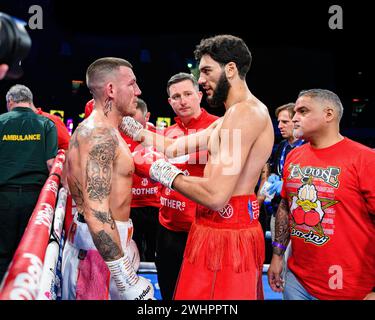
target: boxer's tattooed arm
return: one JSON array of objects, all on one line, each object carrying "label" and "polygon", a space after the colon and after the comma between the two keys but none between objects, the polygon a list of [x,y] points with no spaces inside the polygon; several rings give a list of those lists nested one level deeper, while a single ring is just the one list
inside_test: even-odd
[{"label": "boxer's tattooed arm", "polygon": [[74,200],[76,203],[77,207],[81,210],[82,207],[84,203],[83,193],[82,190],[82,186],[76,177],[73,176],[73,187],[71,188],[71,192]]},{"label": "boxer's tattooed arm", "polygon": [[101,201],[109,196],[111,189],[111,184],[113,165],[116,153],[116,150],[119,144],[117,136],[109,129],[105,128],[94,129],[94,131],[91,138],[94,140],[94,144],[89,152],[86,168],[87,188],[87,192],[91,200],[103,202]]},{"label": "boxer's tattooed arm", "polygon": [[[289,223],[289,211],[287,201],[284,199],[282,199],[278,207],[277,214],[276,212],[275,234],[275,241],[286,247],[289,241],[290,236]],[[285,250],[283,249],[278,247],[274,247],[273,249],[273,253],[279,255],[279,256],[283,255],[283,254]]]},{"label": "boxer's tattooed arm", "polygon": [[96,210],[92,208],[91,207],[91,211],[93,212],[94,217],[104,224],[107,223],[109,224],[112,230],[116,229],[115,228],[115,222],[111,215],[111,211],[107,212]]},{"label": "boxer's tattooed arm", "polygon": [[110,235],[103,230],[100,231],[92,234],[93,241],[97,249],[105,261],[111,261],[119,259],[122,255],[122,251],[119,247],[113,240]]},{"label": "boxer's tattooed arm", "polygon": [[94,243],[97,249],[105,261],[112,261],[120,258],[123,254],[116,225],[111,216],[109,197],[111,190],[113,167],[119,142],[114,129],[99,127],[95,127],[91,133],[90,138],[87,142],[89,146],[85,172],[86,177],[85,191],[88,199],[84,201],[91,206],[86,206],[90,213],[90,215],[93,219],[86,220],[89,226]]}]

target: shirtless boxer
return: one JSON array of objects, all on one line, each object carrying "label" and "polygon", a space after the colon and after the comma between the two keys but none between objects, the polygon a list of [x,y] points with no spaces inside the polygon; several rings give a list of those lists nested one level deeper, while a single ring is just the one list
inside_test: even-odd
[{"label": "shirtless boxer", "polygon": [[130,244],[133,228],[129,219],[130,209],[132,178],[134,167],[130,151],[117,129],[123,116],[136,114],[134,101],[141,93],[130,63],[125,60],[117,58],[103,58],[97,60],[89,66],[86,75],[86,80],[95,102],[95,107],[90,116],[79,125],[72,137],[67,160],[68,170],[67,176],[70,189],[78,211],[69,233],[63,256],[63,299],[149,299],[153,297],[153,287],[149,281],[137,275],[130,261]]},{"label": "shirtless boxer", "polygon": [[259,209],[254,189],[258,181],[262,168],[271,154],[274,134],[271,120],[266,106],[253,95],[247,86],[245,77],[251,65],[251,53],[242,39],[229,35],[221,35],[207,39],[203,39],[196,49],[195,55],[199,63],[200,77],[198,81],[206,92],[209,104],[217,106],[224,104],[226,111],[224,115],[204,131],[174,140],[162,137],[148,131],[128,116],[123,119],[120,129],[145,145],[155,145],[157,149],[168,157],[173,157],[197,150],[208,149],[209,158],[202,177],[187,176],[163,158],[149,164],[135,163],[138,171],[142,170],[156,180],[198,203],[196,218],[190,230],[174,299],[263,299],[262,268],[264,260],[264,238],[262,229],[258,221]]}]

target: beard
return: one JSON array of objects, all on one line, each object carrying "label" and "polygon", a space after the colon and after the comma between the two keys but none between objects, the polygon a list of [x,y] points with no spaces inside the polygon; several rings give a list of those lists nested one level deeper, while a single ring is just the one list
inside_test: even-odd
[{"label": "beard", "polygon": [[227,98],[229,90],[231,86],[226,76],[224,71],[223,71],[220,77],[216,87],[213,93],[212,97],[207,97],[207,101],[211,107],[217,108],[223,106]]}]

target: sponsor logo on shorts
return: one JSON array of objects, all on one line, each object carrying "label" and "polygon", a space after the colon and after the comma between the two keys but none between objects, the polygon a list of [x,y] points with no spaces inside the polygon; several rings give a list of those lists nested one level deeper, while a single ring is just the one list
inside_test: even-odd
[{"label": "sponsor logo on shorts", "polygon": [[229,204],[228,203],[225,207],[218,211],[220,216],[223,218],[228,219],[232,217],[234,212],[233,207]]}]

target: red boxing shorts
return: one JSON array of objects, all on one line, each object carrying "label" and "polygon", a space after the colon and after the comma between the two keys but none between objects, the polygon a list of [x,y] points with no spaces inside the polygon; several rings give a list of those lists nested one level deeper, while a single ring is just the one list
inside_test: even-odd
[{"label": "red boxing shorts", "polygon": [[255,195],[243,195],[232,197],[226,206],[217,212],[202,206],[198,204],[196,218],[190,230],[186,246],[174,297],[175,300],[252,300],[263,299],[262,274],[263,264],[265,257],[265,247],[263,230],[258,220],[259,214],[259,206]]}]

